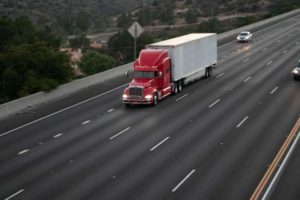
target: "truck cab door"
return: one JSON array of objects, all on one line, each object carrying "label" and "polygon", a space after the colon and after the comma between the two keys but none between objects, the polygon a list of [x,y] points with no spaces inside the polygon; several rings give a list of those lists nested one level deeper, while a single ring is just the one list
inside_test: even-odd
[{"label": "truck cab door", "polygon": [[162,79],[163,79],[162,81],[163,93],[166,94],[170,92],[171,92],[171,70],[170,59],[168,59],[163,63],[162,76],[163,76]]}]

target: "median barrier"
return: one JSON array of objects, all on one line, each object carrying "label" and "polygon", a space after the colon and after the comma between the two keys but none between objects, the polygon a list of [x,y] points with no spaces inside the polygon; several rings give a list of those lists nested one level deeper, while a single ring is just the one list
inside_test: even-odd
[{"label": "median barrier", "polygon": [[38,105],[58,99],[75,92],[88,87],[102,82],[120,75],[131,69],[133,63],[128,63],[128,64],[117,67],[97,74],[93,75],[80,79],[75,80],[69,83],[64,84],[60,86],[52,91],[48,92],[39,92],[19,99],[5,103],[0,105],[0,119],[10,115],[20,112],[25,109],[29,109]]}]

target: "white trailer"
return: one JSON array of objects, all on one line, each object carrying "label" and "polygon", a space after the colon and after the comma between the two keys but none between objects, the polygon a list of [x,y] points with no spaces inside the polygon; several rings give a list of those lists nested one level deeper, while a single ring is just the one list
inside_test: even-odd
[{"label": "white trailer", "polygon": [[194,33],[175,38],[151,44],[146,47],[149,49],[166,49],[171,59],[171,64],[172,82],[178,82],[181,86],[181,83],[186,84],[189,82],[204,76],[204,77],[208,77],[212,75],[212,69],[217,63],[217,35],[214,33]]}]

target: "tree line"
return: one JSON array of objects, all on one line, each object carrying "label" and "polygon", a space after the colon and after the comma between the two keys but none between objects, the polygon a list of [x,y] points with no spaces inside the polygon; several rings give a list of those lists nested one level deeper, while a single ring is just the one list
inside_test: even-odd
[{"label": "tree line", "polygon": [[60,39],[51,34],[50,28],[46,27],[42,30],[38,30],[27,18],[21,17],[13,19],[6,17],[1,17],[0,20],[0,103],[2,103],[31,94],[41,91],[48,91],[55,88],[61,84],[68,82],[72,79],[72,70],[69,56],[65,53],[59,51],[59,47],[61,43]]}]

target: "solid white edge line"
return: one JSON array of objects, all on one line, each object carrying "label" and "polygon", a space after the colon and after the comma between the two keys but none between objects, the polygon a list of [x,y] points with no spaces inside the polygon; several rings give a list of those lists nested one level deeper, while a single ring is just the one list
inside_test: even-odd
[{"label": "solid white edge line", "polygon": [[26,149],[22,151],[17,154],[20,155],[27,153],[29,150],[30,149]]},{"label": "solid white edge line", "polygon": [[277,90],[279,87],[278,86],[274,88],[270,93],[270,94],[274,94]]},{"label": "solid white edge line", "polygon": [[53,137],[53,138],[57,138],[63,135],[61,134],[63,133],[60,133],[54,136]]},{"label": "solid white edge line", "polygon": [[187,96],[189,95],[187,94],[186,94],[181,97],[175,100],[178,101],[182,99]]},{"label": "solid white edge line", "polygon": [[218,78],[224,75],[226,73],[222,73],[215,78]]},{"label": "solid white edge line", "polygon": [[23,125],[11,130],[4,133],[0,134],[0,137],[4,136],[13,132],[21,129],[28,126],[43,120],[55,115],[56,115],[72,108],[76,107],[80,105],[88,102],[95,99],[105,95],[108,94],[128,85],[128,83],[123,85],[122,85],[118,87],[108,91],[95,96],[78,103],[55,112],[51,114],[50,114],[38,119],[31,122]]},{"label": "solid white edge line", "polygon": [[251,79],[252,77],[251,76],[249,77],[243,81],[245,83]]},{"label": "solid white edge line", "polygon": [[23,192],[24,192],[24,189],[21,189],[21,190],[10,196],[3,200],[8,200],[18,195]]},{"label": "solid white edge line", "polygon": [[274,186],[274,184],[276,184],[280,176],[280,175],[284,169],[293,152],[300,137],[300,131],[299,131],[297,136],[290,148],[288,152],[280,166],[273,178],[267,189],[262,198],[262,200],[265,200],[269,198],[270,192]]},{"label": "solid white edge line", "polygon": [[181,182],[172,189],[172,192],[174,192],[188,179],[196,170],[197,169],[193,169],[182,181],[181,179]]},{"label": "solid white edge line", "polygon": [[250,116],[246,116],[236,127],[237,128],[239,128],[249,117]]},{"label": "solid white edge line", "polygon": [[213,107],[215,105],[220,102],[220,99],[217,100],[213,103],[210,105],[209,104],[209,108]]},{"label": "solid white edge line", "polygon": [[169,139],[171,137],[166,137],[166,138],[153,147],[149,150],[152,151],[159,147],[161,145]]},{"label": "solid white edge line", "polygon": [[125,129],[113,136],[108,139],[111,140],[122,134],[127,131],[131,129],[131,127],[129,127]]}]

